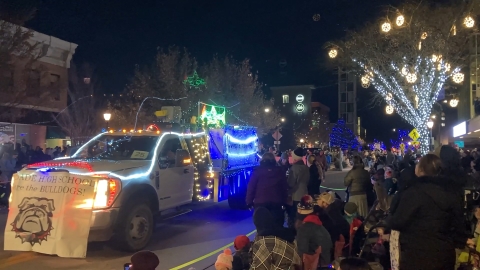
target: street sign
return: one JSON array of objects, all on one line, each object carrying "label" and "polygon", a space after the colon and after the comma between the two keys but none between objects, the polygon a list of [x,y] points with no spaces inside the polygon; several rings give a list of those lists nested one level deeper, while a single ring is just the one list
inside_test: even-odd
[{"label": "street sign", "polygon": [[282,135],[278,130],[276,131],[272,134],[272,138],[273,137],[275,141],[279,141],[282,137]]},{"label": "street sign", "polygon": [[420,135],[416,129],[413,129],[408,135],[412,140],[417,141],[420,136]]},{"label": "street sign", "polygon": [[277,145],[281,144],[281,142],[279,141],[274,141],[274,144]]},{"label": "street sign", "polygon": [[412,143],[411,141],[412,145],[416,146],[420,145],[420,142],[416,141],[412,141]]}]

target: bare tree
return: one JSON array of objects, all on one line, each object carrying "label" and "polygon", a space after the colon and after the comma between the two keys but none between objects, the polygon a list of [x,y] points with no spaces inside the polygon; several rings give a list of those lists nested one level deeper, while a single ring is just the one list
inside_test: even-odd
[{"label": "bare tree", "polygon": [[201,101],[208,103],[219,104],[227,108],[227,116],[229,124],[256,126],[259,134],[264,134],[273,130],[281,123],[278,111],[274,109],[274,104],[272,99],[266,100],[262,90],[262,85],[258,80],[258,76],[254,74],[248,59],[238,62],[231,57],[226,57],[222,59],[215,57],[212,61],[202,67],[201,74],[204,74],[206,85],[206,90],[199,95]]},{"label": "bare tree", "polygon": [[388,8],[385,17],[356,31],[349,32],[344,40],[328,43],[329,56],[337,60],[336,64],[360,75],[363,87],[369,87],[371,83],[375,89],[387,104],[388,113],[393,110],[419,131],[422,152],[427,152],[429,144],[429,134],[427,122],[431,115],[432,108],[435,103],[441,90],[445,88],[447,84],[463,82],[464,76],[460,69],[469,63],[467,58],[469,46],[468,42],[469,38],[473,33],[474,17],[479,8],[479,0],[472,1],[454,1],[449,5],[430,4],[425,1],[413,4],[406,4],[398,8]]},{"label": "bare tree", "polygon": [[41,104],[41,98],[49,96],[51,89],[43,87],[40,83],[42,78],[46,74],[41,64],[36,61],[44,54],[40,44],[30,41],[33,32],[20,26],[4,21],[0,20],[0,90],[2,97],[0,103],[0,117],[1,121],[12,122],[23,116],[25,112],[24,108],[33,108]]},{"label": "bare tree", "polygon": [[94,92],[98,92],[99,83],[93,78],[93,69],[90,65],[85,64],[79,69],[74,65],[72,64],[69,71],[69,87],[68,91],[69,105],[54,118],[58,125],[71,137],[72,145],[76,145],[90,138],[99,132],[101,124],[102,117],[101,113],[98,109],[99,102],[98,97],[94,96]]}]

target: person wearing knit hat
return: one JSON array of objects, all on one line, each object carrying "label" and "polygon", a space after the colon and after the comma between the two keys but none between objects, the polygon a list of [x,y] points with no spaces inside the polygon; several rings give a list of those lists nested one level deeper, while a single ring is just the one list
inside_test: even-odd
[{"label": "person wearing knit hat", "polygon": [[297,205],[297,212],[296,217],[295,228],[297,228],[301,225],[303,221],[306,216],[312,214],[314,211],[314,205],[315,203],[313,199],[310,195],[306,195],[302,197],[300,201]]},{"label": "person wearing knit hat", "polygon": [[353,220],[357,217],[357,213],[358,207],[355,203],[351,202],[347,202],[344,207],[345,219],[350,223],[348,224],[352,224]]},{"label": "person wearing knit hat", "polygon": [[320,207],[324,209],[325,209],[331,204],[335,201],[335,196],[328,192],[324,192],[317,196],[316,197],[316,204]]},{"label": "person wearing knit hat", "polygon": [[233,258],[232,253],[230,249],[225,249],[224,252],[218,255],[217,260],[215,263],[215,269],[218,270],[232,270],[233,266],[232,267]]},{"label": "person wearing knit hat", "polygon": [[159,264],[159,260],[157,256],[153,252],[149,251],[140,251],[136,253],[131,257],[131,265],[130,270],[155,270],[156,268]]},{"label": "person wearing knit hat", "polygon": [[310,180],[310,172],[308,167],[303,160],[304,153],[304,149],[298,148],[292,153],[292,157],[294,162],[290,168],[288,172],[288,178],[287,180],[289,188],[289,195],[290,197],[287,208],[288,218],[288,224],[290,228],[295,228],[297,210],[297,206],[300,201],[304,195],[308,194],[308,184]]},{"label": "person wearing knit hat", "polygon": [[296,162],[300,160],[303,160],[304,155],[305,157],[305,152],[303,148],[299,148],[295,149],[292,153],[292,157],[294,162]]},{"label": "person wearing knit hat", "polygon": [[238,269],[242,270],[245,269],[250,269],[250,263],[252,260],[252,254],[250,253],[251,243],[250,239],[246,236],[244,235],[240,235],[235,238],[234,243],[235,253],[233,257],[232,268],[233,269],[237,270]]}]

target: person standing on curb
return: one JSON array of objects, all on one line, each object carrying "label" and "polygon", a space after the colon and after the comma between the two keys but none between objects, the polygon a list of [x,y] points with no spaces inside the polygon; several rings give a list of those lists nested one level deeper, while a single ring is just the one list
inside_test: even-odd
[{"label": "person standing on curb", "polygon": [[287,181],[289,186],[289,200],[287,208],[288,220],[288,224],[289,228],[294,228],[296,218],[297,206],[301,199],[304,195],[308,194],[308,184],[310,179],[310,175],[309,168],[303,161],[304,153],[304,149],[298,148],[292,152],[293,163],[289,170],[288,177]]}]

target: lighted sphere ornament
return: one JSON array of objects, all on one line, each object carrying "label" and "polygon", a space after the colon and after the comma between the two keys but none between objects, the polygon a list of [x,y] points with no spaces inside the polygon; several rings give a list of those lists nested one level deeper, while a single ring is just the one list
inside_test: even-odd
[{"label": "lighted sphere ornament", "polygon": [[474,20],[471,16],[467,16],[464,20],[463,24],[464,22],[464,24],[467,28],[471,28],[475,25],[475,21]]},{"label": "lighted sphere ornament", "polygon": [[405,20],[404,16],[403,15],[399,15],[398,17],[397,15],[396,21],[396,25],[398,26],[402,26],[404,24]]},{"label": "lighted sphere ornament", "polygon": [[319,21],[321,17],[320,14],[314,14],[313,17],[314,22],[315,21]]},{"label": "lighted sphere ornament", "polygon": [[459,100],[457,99],[452,99],[451,101],[450,99],[449,105],[454,108],[455,106],[456,108],[459,102]]},{"label": "lighted sphere ornament", "polygon": [[465,77],[463,73],[459,72],[454,74],[453,73],[452,79],[455,83],[459,83],[458,84],[463,82],[464,81],[464,77]]},{"label": "lighted sphere ornament", "polygon": [[391,30],[391,24],[388,22],[386,22],[382,24],[381,29],[382,31],[387,33],[388,32]]},{"label": "lighted sphere ornament", "polygon": [[421,39],[424,40],[428,37],[428,36],[427,32],[423,32],[421,36]]},{"label": "lighted sphere ornament", "polygon": [[393,99],[393,97],[392,93],[387,93],[385,97],[386,101],[389,101]]},{"label": "lighted sphere ornament", "polygon": [[408,83],[415,83],[417,79],[417,75],[414,73],[409,73],[406,75],[406,79]]},{"label": "lighted sphere ornament", "polygon": [[368,88],[370,85],[370,79],[368,75],[365,75],[361,77],[361,84],[363,88]]},{"label": "lighted sphere ornament", "polygon": [[387,114],[391,114],[395,111],[394,110],[393,106],[389,105],[387,105],[385,109],[385,110]]},{"label": "lighted sphere ornament", "polygon": [[401,73],[404,77],[405,76],[409,74],[409,71],[407,67],[403,67],[401,71]]},{"label": "lighted sphere ornament", "polygon": [[329,57],[332,58],[336,58],[338,54],[338,51],[335,49],[331,49],[328,54],[329,54]]}]

